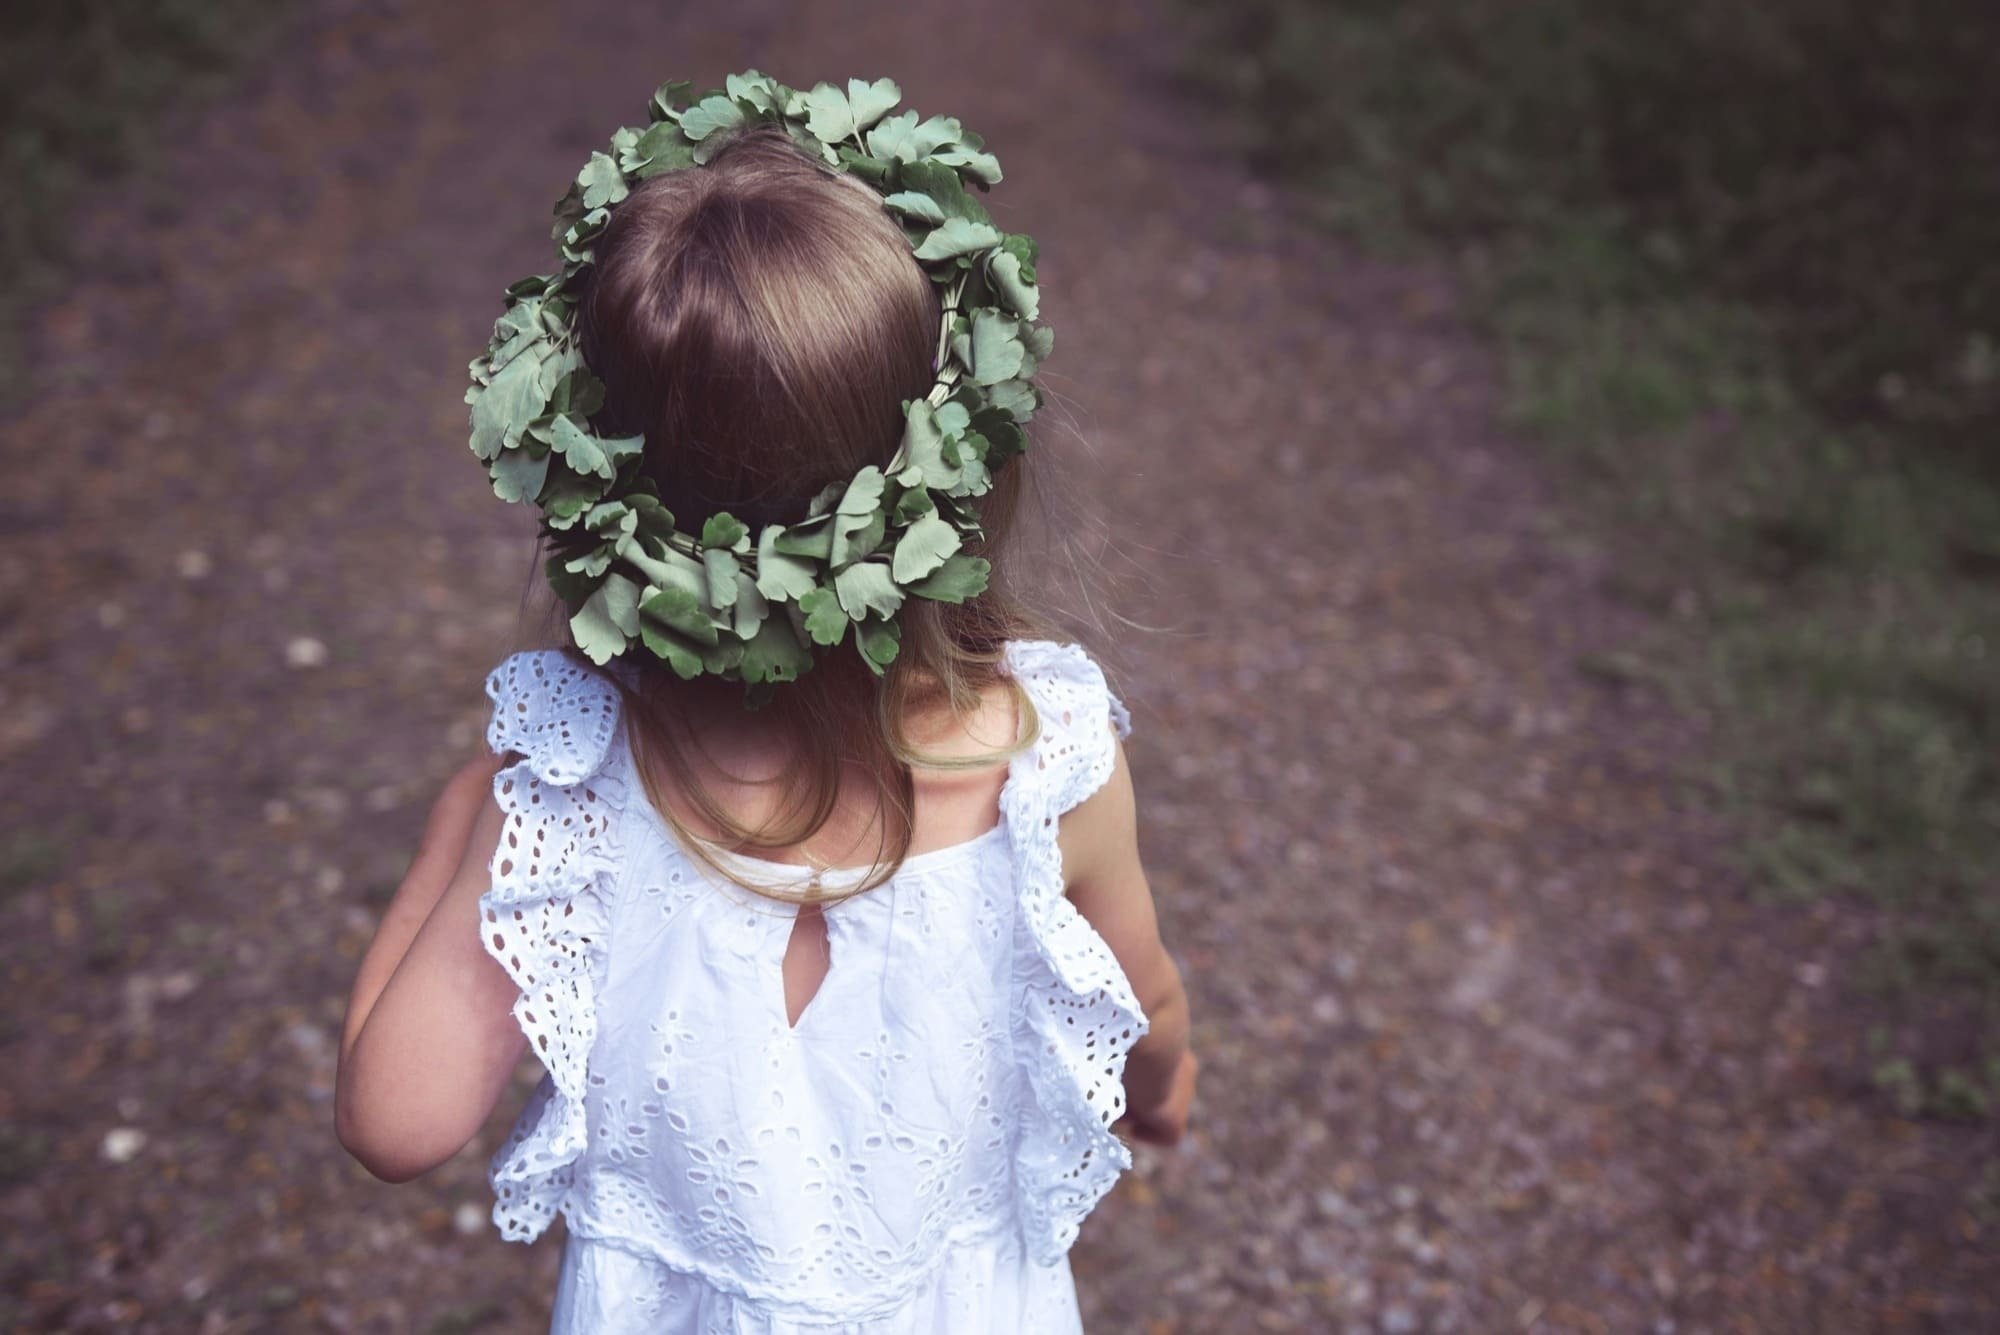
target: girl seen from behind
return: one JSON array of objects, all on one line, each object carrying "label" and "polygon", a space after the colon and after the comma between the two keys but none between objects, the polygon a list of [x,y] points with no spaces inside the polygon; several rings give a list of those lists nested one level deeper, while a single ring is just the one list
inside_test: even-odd
[{"label": "girl seen from behind", "polygon": [[503,498],[535,501],[574,643],[510,657],[489,676],[491,751],[452,779],[357,975],[342,1045],[336,1112],[341,1143],[376,1175],[396,1183],[425,1174],[476,1136],[526,1051],[547,1069],[489,1168],[502,1236],[532,1242],[560,1212],[568,1228],[551,1329],[558,1332],[1057,1332],[1081,1329],[1067,1254],[1081,1222],[1131,1159],[1111,1125],[1163,1145],[1182,1137],[1195,1084],[1184,992],[1159,935],[1137,844],[1124,710],[1083,648],[1051,638],[1010,576],[1007,540],[1031,458],[1017,458],[1042,354],[1031,242],[998,232],[965,187],[998,180],[998,166],[956,122],[898,114],[888,81],[800,93],[750,73],[703,100],[663,87],[647,130],[625,130],[584,170],[558,221],[563,272],[519,286],[474,379],[474,443]]}]

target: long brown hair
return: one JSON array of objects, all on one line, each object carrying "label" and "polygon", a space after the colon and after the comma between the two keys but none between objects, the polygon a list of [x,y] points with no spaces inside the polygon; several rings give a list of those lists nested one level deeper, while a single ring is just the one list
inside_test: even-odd
[{"label": "long brown hair", "polygon": [[[873,190],[808,157],[778,130],[742,131],[704,167],[666,172],[640,183],[614,211],[600,239],[579,313],[584,356],[607,390],[594,425],[602,435],[644,434],[643,467],[683,531],[698,530],[706,516],[725,509],[753,527],[799,519],[818,490],[892,456],[902,431],[902,403],[931,389],[940,309],[931,283]],[[883,677],[873,675],[849,643],[821,654],[812,670],[775,688],[760,714],[785,756],[772,818],[748,825],[724,808],[702,779],[692,720],[742,708],[743,686],[708,677],[685,681],[648,653],[630,654],[636,676],[620,688],[635,761],[649,800],[691,853],[729,879],[775,899],[824,901],[886,882],[909,853],[914,817],[914,766],[986,767],[1025,748],[1038,727],[1031,703],[998,666],[1007,640],[1044,634],[1044,623],[1009,592],[1000,553],[1020,502],[1020,462],[1000,469],[981,509],[985,540],[971,548],[994,562],[994,585],[958,606],[911,596],[899,612],[902,647]],[[873,785],[880,835],[872,867],[850,891],[791,895],[737,876],[711,853],[785,850],[811,839],[835,813],[846,776],[864,774]],[[1011,748],[962,760],[924,755],[911,741],[904,724],[918,709],[941,705],[964,719],[996,682],[1011,689],[1022,725]],[[692,831],[662,787],[662,773],[675,775],[675,792],[704,829]]]}]

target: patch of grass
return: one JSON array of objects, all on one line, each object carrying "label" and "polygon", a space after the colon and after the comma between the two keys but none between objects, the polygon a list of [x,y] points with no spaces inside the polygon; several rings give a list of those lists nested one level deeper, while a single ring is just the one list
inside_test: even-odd
[{"label": "patch of grass", "polygon": [[[0,368],[17,367],[21,320],[29,308],[52,294],[68,254],[69,210],[83,187],[138,164],[174,121],[172,113],[221,91],[276,28],[289,6],[249,0],[95,0],[88,4],[11,5],[0,14],[0,181],[0,301]],[[16,389],[15,376],[0,370],[0,392]]]},{"label": "patch of grass", "polygon": [[44,830],[19,829],[0,834],[0,898],[9,897],[49,880],[59,872],[66,861],[64,841]]},{"label": "patch of grass", "polygon": [[[1710,0],[1604,7],[1563,0],[1510,5],[1421,0],[1186,0],[1217,58],[1201,78],[1234,106],[1251,160],[1295,184],[1302,208],[1366,241],[1442,257],[1457,268],[1504,359],[1506,421],[1550,451],[1590,524],[1614,535],[1616,593],[1659,614],[1650,639],[1579,666],[1594,678],[1655,685],[1713,720],[1714,770],[1703,777],[1745,833],[1739,861],[1756,884],[1782,898],[1857,895],[1887,908],[1887,938],[1869,973],[1879,1004],[1953,1028],[2000,1005],[2000,489],[2000,258],[1964,221],[2000,206],[2000,103],[1962,47],[2000,31],[2000,10],[1963,2],[1779,0],[1751,11]],[[1924,1115],[1985,1118],[2000,1104],[2000,1079],[1941,1038],[1877,1060],[1877,1084]]]}]

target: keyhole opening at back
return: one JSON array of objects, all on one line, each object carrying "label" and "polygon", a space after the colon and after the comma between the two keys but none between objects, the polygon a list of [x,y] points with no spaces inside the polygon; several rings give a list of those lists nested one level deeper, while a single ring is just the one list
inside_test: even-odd
[{"label": "keyhole opening at back", "polygon": [[782,969],[788,1026],[796,1028],[802,1015],[822,985],[830,966],[830,947],[826,922],[820,905],[800,905],[787,942]]}]

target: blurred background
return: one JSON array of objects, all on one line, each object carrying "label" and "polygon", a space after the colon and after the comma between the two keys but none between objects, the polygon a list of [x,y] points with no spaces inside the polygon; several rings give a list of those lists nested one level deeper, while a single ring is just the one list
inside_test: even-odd
[{"label": "blurred background", "polygon": [[531,1063],[468,1151],[415,1185],[378,1184],[333,1141],[330,1092],[347,987],[444,776],[481,747],[484,672],[521,642],[531,531],[465,458],[464,377],[513,278],[550,268],[547,211],[581,162],[668,77],[897,78],[910,106],[961,116],[1003,161],[995,215],[1042,240],[1055,402],[1036,448],[1066,466],[1106,548],[1107,657],[1129,704],[1147,864],[1190,983],[1206,1081],[1190,1146],[1140,1155],[1073,1255],[1094,1331],[1963,1331],[2000,1328],[2000,249],[2000,8],[1971,1],[1194,0],[993,6],[102,0],[8,10],[0,25],[0,413],[9,475],[0,504],[0,1229],[0,1330],[531,1332],[546,1329],[561,1232],[521,1249],[492,1230],[484,1166],[540,1070]]}]

